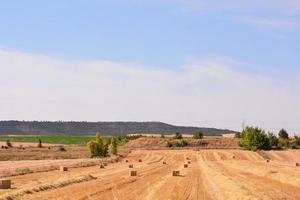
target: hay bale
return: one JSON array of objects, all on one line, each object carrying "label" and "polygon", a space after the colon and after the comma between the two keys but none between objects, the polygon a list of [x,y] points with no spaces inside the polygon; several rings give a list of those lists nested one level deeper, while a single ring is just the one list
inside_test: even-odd
[{"label": "hay bale", "polygon": [[179,176],[180,174],[180,172],[178,171],[173,171],[172,174],[174,176]]},{"label": "hay bale", "polygon": [[142,162],[142,159],[137,160],[140,162]]},{"label": "hay bale", "polygon": [[105,168],[103,164],[100,164],[100,168],[102,169]]},{"label": "hay bale", "polygon": [[60,166],[60,171],[68,171],[68,168],[64,166]]},{"label": "hay bale", "polygon": [[298,167],[300,166],[300,164],[299,163],[295,163],[295,166]]},{"label": "hay bale", "polygon": [[137,176],[137,171],[133,170],[132,169],[129,173],[129,176]]},{"label": "hay bale", "polygon": [[188,168],[188,164],[184,164],[184,168]]},{"label": "hay bale", "polygon": [[0,189],[10,189],[11,187],[11,180],[0,180]]},{"label": "hay bale", "polygon": [[129,168],[133,168],[133,164],[131,164],[130,163]]}]

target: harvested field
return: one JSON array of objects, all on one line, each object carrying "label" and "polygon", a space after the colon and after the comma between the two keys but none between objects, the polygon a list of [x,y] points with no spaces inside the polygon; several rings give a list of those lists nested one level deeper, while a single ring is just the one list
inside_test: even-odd
[{"label": "harvested field", "polygon": [[[300,163],[299,151],[271,151],[265,153],[272,162],[266,163],[266,158],[258,153],[239,150],[202,150],[198,151],[186,150],[137,150],[129,154],[126,158],[129,162],[134,164],[134,167],[137,172],[137,176],[129,176],[130,170],[127,162],[120,162],[109,164],[105,169],[99,169],[99,165],[82,168],[71,168],[65,172],[56,171],[42,172],[24,175],[9,177],[12,182],[12,189],[0,189],[0,198],[27,199],[101,199],[197,199],[290,199],[295,200],[299,199],[300,193],[300,168],[295,166],[296,162]],[[187,168],[183,168],[188,156],[193,164]],[[173,171],[180,171],[180,176],[173,176]],[[30,161],[29,168],[33,166],[35,161]],[[11,167],[16,164],[12,164],[7,163],[6,167]],[[140,158],[144,162],[137,162]],[[167,162],[167,165],[162,164],[163,161]]]}]

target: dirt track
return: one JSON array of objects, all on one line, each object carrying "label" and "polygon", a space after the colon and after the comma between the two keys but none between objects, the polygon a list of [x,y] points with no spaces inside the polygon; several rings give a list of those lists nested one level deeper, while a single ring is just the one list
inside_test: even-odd
[{"label": "dirt track", "polygon": [[[191,151],[184,150],[178,151],[164,150],[151,151],[141,150],[132,152],[126,159],[130,161],[128,162],[109,164],[105,169],[101,169],[97,166],[91,167],[71,169],[67,172],[54,171],[24,175],[9,178],[13,181],[13,189],[9,190],[0,190],[0,197],[12,197],[18,199],[115,199],[210,199],[300,199],[300,167],[294,166],[295,162],[300,162],[300,151],[270,152],[265,153],[263,158],[259,153],[236,150],[211,150]],[[138,177],[128,177],[129,170],[128,164],[133,164],[138,173]],[[180,170],[181,176],[175,177],[172,176],[172,170]],[[191,158],[191,163],[188,168],[184,168],[183,164],[187,162],[187,157]],[[266,156],[272,160],[268,164],[265,160]],[[137,162],[141,158],[144,162]],[[162,164],[164,160],[168,164]]]}]

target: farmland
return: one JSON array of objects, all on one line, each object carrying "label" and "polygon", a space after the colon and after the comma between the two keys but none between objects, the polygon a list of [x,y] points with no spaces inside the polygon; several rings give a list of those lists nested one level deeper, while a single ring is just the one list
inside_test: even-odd
[{"label": "farmland", "polygon": [[9,140],[12,142],[21,142],[38,143],[39,139],[41,139],[43,143],[56,144],[85,144],[89,141],[95,137],[93,136],[74,136],[54,135],[52,136],[0,136],[0,141],[5,141]]},{"label": "farmland", "polygon": [[[264,157],[256,152],[237,150],[202,150],[198,151],[190,150],[135,150],[126,157],[128,163],[124,160],[121,162],[110,163],[104,169],[100,169],[98,165],[89,167],[80,168],[72,168],[65,172],[54,170],[47,172],[38,172],[30,174],[9,177],[12,181],[13,185],[13,189],[7,190],[0,190],[0,198],[27,199],[135,199],[138,197],[140,199],[297,199],[300,195],[300,169],[295,166],[295,162],[300,162],[300,152],[295,150],[266,152]],[[137,176],[129,177],[129,171],[128,164],[133,164],[134,170],[138,172]],[[17,164],[8,162],[1,162],[0,169],[11,167]],[[22,165],[29,168],[35,165],[36,160],[29,163],[23,162]],[[180,170],[180,176],[172,176],[172,170]],[[187,163],[188,158],[191,163],[185,169],[183,164]],[[49,166],[56,161],[47,161]],[[266,155],[271,161],[266,163]],[[137,161],[142,158],[142,162]]]}]

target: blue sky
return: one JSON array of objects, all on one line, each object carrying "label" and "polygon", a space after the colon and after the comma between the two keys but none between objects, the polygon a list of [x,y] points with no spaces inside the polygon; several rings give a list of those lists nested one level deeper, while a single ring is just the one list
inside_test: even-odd
[{"label": "blue sky", "polygon": [[45,1],[29,0],[23,1],[11,0],[0,2],[0,119],[39,120],[79,120],[102,121],[162,121],[176,124],[240,129],[243,120],[250,125],[257,125],[272,131],[285,127],[292,132],[300,132],[299,122],[300,114],[300,84],[299,80],[300,70],[300,2],[296,0],[242,0],[217,0],[212,2],[207,0],[113,0],[107,1],[85,0],[59,0]]},{"label": "blue sky", "polygon": [[157,67],[178,67],[190,56],[224,56],[233,58],[256,65],[262,65],[266,68],[277,69],[285,68],[296,69],[300,60],[300,39],[299,12],[290,11],[281,4],[277,7],[267,6],[262,9],[260,4],[253,0],[252,7],[247,8],[231,0],[227,4],[234,4],[238,8],[218,8],[226,5],[225,1],[219,1],[219,7],[206,8],[193,10],[199,1],[188,1],[196,5],[187,5],[179,1],[133,1],[123,0],[101,1],[90,0],[86,1],[81,0],[69,1],[64,0],[42,1],[33,0],[23,1],[1,1],[0,14],[0,47],[7,49],[16,49],[28,52],[56,55],[66,57],[88,59],[104,59],[125,62],[135,62]]}]

